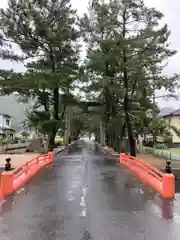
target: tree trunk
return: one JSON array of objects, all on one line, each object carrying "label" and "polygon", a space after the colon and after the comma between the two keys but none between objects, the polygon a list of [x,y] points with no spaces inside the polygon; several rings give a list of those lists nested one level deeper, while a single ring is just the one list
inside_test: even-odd
[{"label": "tree trunk", "polygon": [[133,134],[132,124],[128,114],[126,115],[127,127],[128,137],[130,149],[130,155],[135,157],[136,155],[136,144]]},{"label": "tree trunk", "polygon": [[[125,92],[124,99],[124,109],[126,125],[127,126],[128,138],[130,149],[130,154],[133,156],[137,155],[136,154],[136,150],[135,141],[134,141],[132,125],[129,115],[131,111],[131,107],[129,103],[129,84],[128,77],[127,60],[127,55],[125,47],[123,50],[123,72],[124,88]],[[123,14],[123,37],[126,41],[126,33],[127,33],[126,29],[127,17],[126,19],[127,10],[125,7]]]},{"label": "tree trunk", "polygon": [[104,124],[101,120],[100,123],[100,142],[102,146],[105,146],[105,129]]},{"label": "tree trunk", "polygon": [[[55,120],[55,123],[53,123],[52,130],[49,141],[49,146],[52,150],[54,148],[55,144],[55,137],[58,130],[59,110],[59,88],[57,84],[53,90],[53,120]],[[52,73],[55,73],[56,71],[55,61],[54,57],[53,50],[52,46],[49,44],[50,53],[50,57],[49,55],[51,62],[51,67]]]},{"label": "tree trunk", "polygon": [[54,123],[53,123],[52,127],[52,131],[50,137],[49,143],[49,147],[52,151],[55,146],[55,140],[56,134],[58,130],[58,126],[59,114],[59,89],[57,86],[53,91],[53,98],[54,106],[53,106],[54,108],[53,117],[56,122]]},{"label": "tree trunk", "polygon": [[124,152],[122,153],[126,152],[125,146],[124,142],[125,142],[123,138],[124,138],[126,134],[125,135],[126,131],[126,120],[122,126],[120,133],[120,141],[119,139],[120,143],[120,148],[119,150],[121,153]]},{"label": "tree trunk", "polygon": [[121,146],[120,138],[120,134],[118,130],[116,133],[116,146],[117,152],[120,152]]},{"label": "tree trunk", "polygon": [[53,150],[55,146],[55,142],[56,132],[57,132],[55,128],[53,127],[49,137],[48,147],[48,151],[53,151]]},{"label": "tree trunk", "polygon": [[[125,120],[127,127],[128,138],[130,149],[130,155],[135,156],[136,156],[136,149],[135,140],[133,134],[132,124],[129,116],[130,112],[131,109],[129,104],[128,89],[128,83],[127,70],[125,66],[124,71],[124,87],[126,91],[124,99],[124,106]],[[124,61],[126,64],[126,58],[124,55]]]}]

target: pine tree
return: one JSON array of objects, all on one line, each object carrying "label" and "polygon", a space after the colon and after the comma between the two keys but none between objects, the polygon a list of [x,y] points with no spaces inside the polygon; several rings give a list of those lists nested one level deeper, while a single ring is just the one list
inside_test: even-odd
[{"label": "pine tree", "polygon": [[72,83],[76,77],[78,66],[78,61],[79,47],[76,40],[79,38],[79,33],[76,26],[76,11],[72,9],[71,5],[69,0],[42,0],[22,0],[10,0],[7,9],[1,9],[1,28],[6,38],[7,39],[11,39],[21,48],[22,52],[21,56],[17,55],[17,58],[24,61],[28,70],[27,73],[21,75],[18,82],[12,82],[22,95],[37,98],[39,103],[44,107],[44,111],[48,113],[52,125],[50,137],[49,141],[49,145],[53,147],[54,143],[54,139],[59,126],[59,122],[64,114],[65,109],[63,106],[63,112],[59,115],[60,109],[60,89],[63,94],[68,94],[71,87]]},{"label": "pine tree", "polygon": [[175,75],[171,77],[164,76],[163,72],[164,66],[168,58],[174,55],[176,52],[170,49],[169,42],[170,31],[168,30],[167,25],[161,27],[159,23],[163,16],[160,12],[153,8],[147,8],[142,0],[115,0],[106,2],[99,0],[92,0],[89,9],[89,15],[86,14],[81,21],[81,27],[84,32],[84,38],[87,43],[89,48],[86,63],[92,90],[98,90],[105,101],[106,107],[106,123],[113,118],[121,117],[121,132],[120,130],[121,139],[127,133],[129,141],[131,155],[136,156],[133,123],[133,118],[137,111],[146,111],[150,105],[154,90],[164,88],[168,90],[173,91],[176,82],[179,76]]}]

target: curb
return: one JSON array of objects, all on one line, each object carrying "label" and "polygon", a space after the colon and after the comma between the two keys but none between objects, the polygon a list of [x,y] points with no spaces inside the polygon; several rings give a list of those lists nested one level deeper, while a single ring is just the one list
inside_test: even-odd
[{"label": "curb", "polygon": [[53,155],[55,155],[55,156],[61,152],[67,149],[68,147],[69,146],[65,147],[64,147],[60,149],[57,148],[53,150]]},{"label": "curb", "polygon": [[53,155],[55,156],[67,149],[74,144],[75,144],[75,142],[71,142],[73,143],[66,145],[68,146],[62,146],[64,147],[60,149],[56,148],[53,150]]},{"label": "curb", "polygon": [[117,163],[119,163],[119,154],[117,153],[114,154],[103,148],[103,146],[101,144],[97,143],[97,145],[101,153],[106,155],[106,157],[111,159],[112,157],[112,160],[116,160]]}]

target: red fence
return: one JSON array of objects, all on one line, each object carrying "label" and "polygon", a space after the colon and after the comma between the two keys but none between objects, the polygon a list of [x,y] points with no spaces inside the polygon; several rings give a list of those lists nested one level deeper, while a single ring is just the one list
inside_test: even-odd
[{"label": "red fence", "polygon": [[132,172],[141,179],[141,181],[153,188],[158,192],[159,192],[162,197],[167,198],[174,198],[175,194],[175,178],[173,174],[169,174],[163,173],[149,164],[140,159],[139,158],[130,156],[123,153],[121,153],[120,156],[120,163],[124,165]]},{"label": "red fence", "polygon": [[53,155],[52,152],[47,153],[49,154],[44,154],[40,155],[33,159],[18,167],[11,171],[7,171],[2,173],[1,175],[1,179],[0,192],[1,197],[5,197],[11,194],[19,189],[27,182],[42,168],[46,165],[50,164],[51,163],[53,159]]}]

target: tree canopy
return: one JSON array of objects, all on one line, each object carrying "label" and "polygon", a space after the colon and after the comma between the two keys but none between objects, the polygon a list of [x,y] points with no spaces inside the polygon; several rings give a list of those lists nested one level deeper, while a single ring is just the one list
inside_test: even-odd
[{"label": "tree canopy", "polygon": [[77,41],[79,37],[79,35],[76,25],[77,18],[76,13],[72,8],[69,0],[65,0],[41,1],[37,0],[17,1],[12,0],[8,2],[8,9],[1,9],[0,17],[1,19],[1,28],[6,39],[10,39],[20,47],[22,53],[16,55],[17,60],[24,62],[27,68],[26,74],[14,74],[11,76],[5,76],[6,81],[1,83],[5,86],[5,91],[11,90],[13,85],[13,91],[18,91],[25,100],[35,99],[34,111],[41,107],[42,110],[36,111],[36,115],[43,116],[42,120],[48,121],[51,126],[51,130],[49,133],[49,137],[50,145],[53,146],[56,133],[59,127],[59,124],[63,117],[66,109],[66,102],[61,100],[70,94],[69,93],[73,80],[77,78],[78,70],[79,48]]},{"label": "tree canopy", "polygon": [[[0,16],[0,25],[2,33],[0,37],[0,58],[23,62],[28,70],[24,73],[17,73],[2,70],[0,83],[2,95],[17,91],[21,101],[35,100],[34,106],[28,117],[30,121],[49,136],[49,144],[53,149],[55,135],[64,122],[67,106],[71,106],[72,112],[77,112],[74,117],[72,130],[75,136],[84,128],[95,132],[99,140],[99,123],[102,123],[106,144],[121,152],[121,142],[124,137],[128,137],[131,155],[136,155],[134,138],[135,134],[143,134],[150,128],[156,115],[154,98],[156,90],[166,90],[173,94],[180,76],[175,73],[171,76],[164,75],[164,70],[169,58],[177,53],[170,46],[169,38],[170,32],[167,25],[162,26],[160,22],[164,15],[156,9],[147,7],[142,0],[111,0],[107,1],[99,0],[93,0],[89,2],[88,12],[81,17],[77,17],[77,12],[71,7],[70,0],[46,0],[42,1],[36,0],[10,0],[6,9],[1,9]],[[80,64],[80,38],[87,45],[87,54],[83,64]],[[77,86],[85,95],[86,102],[75,96],[74,87],[77,80],[82,83]],[[12,42],[19,46],[21,53],[13,53]],[[152,117],[148,117],[149,110],[153,112]]]},{"label": "tree canopy", "polygon": [[[170,48],[169,40],[170,32],[166,25],[161,28],[160,21],[164,15],[162,13],[153,8],[148,8],[142,0],[136,1],[110,1],[106,2],[102,1],[92,0],[89,5],[89,10],[81,20],[81,28],[83,33],[84,39],[88,46],[87,57],[85,63],[87,79],[90,83],[86,91],[94,91],[98,100],[106,102],[101,112],[101,118],[105,125],[107,144],[114,145],[117,149],[123,137],[127,134],[129,141],[132,155],[135,155],[135,148],[133,132],[144,131],[145,123],[147,116],[147,111],[153,108],[153,104],[152,99],[155,89],[165,89],[173,92],[179,76],[175,74],[170,77],[164,75],[163,69],[169,57],[173,56],[176,52]],[[141,125],[141,129],[137,129],[137,124]]]}]

